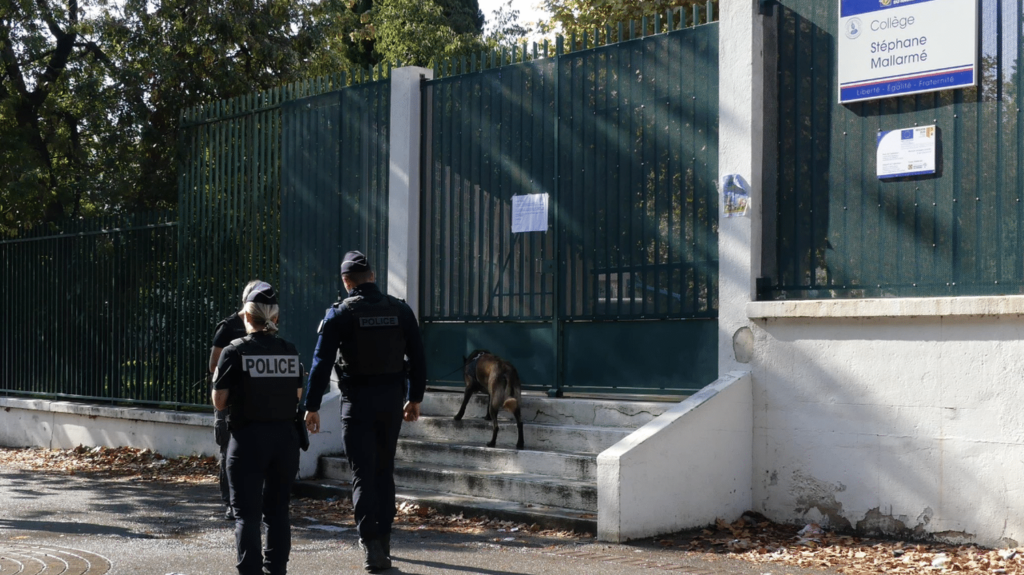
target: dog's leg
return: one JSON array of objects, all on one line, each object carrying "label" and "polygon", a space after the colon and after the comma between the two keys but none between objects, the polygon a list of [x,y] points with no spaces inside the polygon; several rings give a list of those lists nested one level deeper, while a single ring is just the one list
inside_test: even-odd
[{"label": "dog's leg", "polygon": [[516,449],[520,450],[524,449],[524,442],[523,423],[521,415],[521,409],[517,406],[513,413],[517,425],[518,437],[516,445]]},{"label": "dog's leg", "polygon": [[497,413],[498,415],[498,407],[492,401],[488,405],[488,417],[492,423],[492,438],[487,444],[488,447],[495,447],[499,427]]},{"label": "dog's leg", "polygon": [[462,419],[463,417],[469,401],[474,391],[474,387],[471,385],[467,385],[462,403],[458,413],[454,416],[454,420],[458,421]]}]

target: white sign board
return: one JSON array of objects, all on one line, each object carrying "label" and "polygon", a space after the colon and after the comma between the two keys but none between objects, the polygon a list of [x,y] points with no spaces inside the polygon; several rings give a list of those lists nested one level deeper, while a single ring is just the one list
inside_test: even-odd
[{"label": "white sign board", "polygon": [[512,233],[517,233],[539,231],[548,231],[548,210],[549,194],[540,194],[518,195],[512,197]]},{"label": "white sign board", "polygon": [[879,132],[877,152],[877,177],[888,178],[933,174],[936,170],[936,147],[937,138],[936,127],[932,125],[884,132]]},{"label": "white sign board", "polygon": [[839,0],[838,67],[839,103],[845,103],[972,86],[977,83],[977,0]]}]

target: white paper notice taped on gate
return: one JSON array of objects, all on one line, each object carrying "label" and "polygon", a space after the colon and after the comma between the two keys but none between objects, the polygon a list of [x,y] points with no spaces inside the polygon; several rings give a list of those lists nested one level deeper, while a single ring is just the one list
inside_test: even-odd
[{"label": "white paper notice taped on gate", "polygon": [[549,193],[518,195],[512,197],[512,233],[533,232],[537,231],[546,232],[548,228],[548,215]]}]

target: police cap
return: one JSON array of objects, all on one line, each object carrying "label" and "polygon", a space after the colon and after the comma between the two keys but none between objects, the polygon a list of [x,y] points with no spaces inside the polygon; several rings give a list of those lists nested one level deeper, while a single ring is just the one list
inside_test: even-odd
[{"label": "police cap", "polygon": [[273,287],[268,283],[264,282],[260,282],[252,288],[246,297],[246,302],[251,302],[272,305],[276,305],[278,302],[276,293]]},{"label": "police cap", "polygon": [[365,255],[358,251],[350,251],[345,254],[341,267],[341,274],[360,273],[371,271],[371,269]]}]

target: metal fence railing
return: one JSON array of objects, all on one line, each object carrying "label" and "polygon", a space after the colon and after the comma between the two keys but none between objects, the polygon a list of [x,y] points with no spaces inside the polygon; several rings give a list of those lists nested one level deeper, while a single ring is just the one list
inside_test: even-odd
[{"label": "metal fence railing", "polygon": [[[1024,85],[1019,69],[1024,49],[1022,34],[1022,0],[980,0],[979,84],[975,87],[839,105],[836,86],[838,3],[815,0],[780,0],[778,11],[778,168],[774,210],[766,206],[764,277],[759,283],[759,299],[906,297],[1015,294],[1024,292],[1024,169],[1024,120],[1019,99]],[[939,169],[936,175],[880,180],[874,172],[878,132],[936,124],[939,135]]]},{"label": "metal fence railing", "polygon": [[178,226],[172,213],[162,212],[65,224],[62,233],[28,232],[15,239],[0,241],[1,294],[0,308],[4,322],[4,337],[0,339],[0,393],[55,398],[75,398],[107,401],[129,399],[142,404],[208,403],[206,385],[193,386],[193,366],[181,364],[177,290],[179,266],[177,258]]},{"label": "metal fence railing", "polygon": [[[256,276],[275,284],[281,294],[283,337],[315,333],[316,321],[303,321],[303,311],[320,315],[337,295],[337,261],[331,262],[326,294],[311,295],[312,270],[298,265],[306,251],[325,248],[333,261],[341,244],[371,237],[376,244],[357,246],[380,258],[386,239],[386,224],[381,222],[381,195],[387,192],[387,134],[389,69],[315,79],[182,112],[178,211],[62,224],[60,234],[30,232],[0,243],[0,284],[6,335],[0,341],[0,394],[162,405],[179,408],[209,408],[209,393],[206,378],[211,341],[216,322],[239,308],[241,289]],[[310,161],[310,153],[331,137],[338,148],[332,173],[346,179],[337,189],[305,189],[311,196],[281,190],[292,174],[314,177],[325,167]],[[322,121],[290,123],[283,109],[300,110],[293,102],[332,93],[346,110],[341,128],[332,130]],[[324,235],[306,227],[310,218],[329,205],[336,211]],[[312,342],[302,343],[302,354],[312,354]],[[382,258],[377,270],[387,269]]]},{"label": "metal fence railing", "polygon": [[385,79],[360,84],[320,95],[291,101],[283,107],[282,126],[281,292],[282,296],[282,335],[296,345],[306,365],[310,365],[317,336],[316,327],[323,318],[325,309],[343,293],[339,265],[345,252],[358,249],[367,255],[380,286],[387,286],[387,261],[390,107],[390,81]]}]

